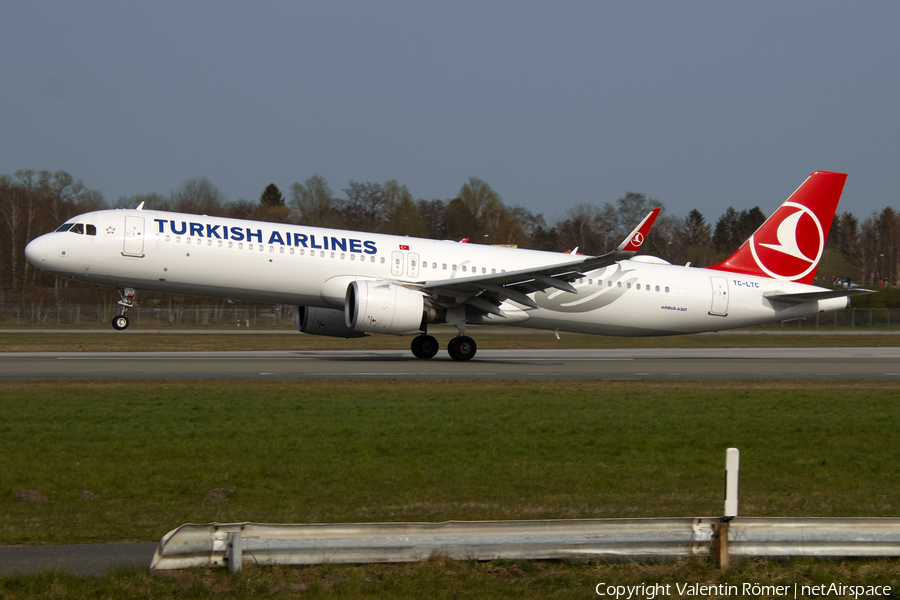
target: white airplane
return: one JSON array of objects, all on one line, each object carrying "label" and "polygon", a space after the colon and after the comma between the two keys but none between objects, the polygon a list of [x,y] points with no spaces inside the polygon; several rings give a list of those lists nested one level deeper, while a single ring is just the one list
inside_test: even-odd
[{"label": "white airplane", "polygon": [[476,354],[476,342],[464,334],[468,324],[512,325],[545,330],[620,336],[655,336],[714,331],[800,318],[847,307],[848,297],[866,290],[832,290],[811,285],[847,174],[818,172],[812,174],[729,259],[708,268],[672,265],[656,256],[636,255],[660,209],[652,210],[615,250],[602,256],[584,257],[567,254],[147,210],[103,210],[80,215],[26,245],[25,254],[33,265],[56,275],[119,289],[121,310],[112,323],[115,329],[125,329],[136,289],[294,305],[298,330],[307,334],[353,338],[375,333],[413,336],[412,351],[417,358],[433,358],[439,350],[437,340],[426,333],[429,324],[450,323],[459,331],[446,348],[453,359],[465,362]]}]

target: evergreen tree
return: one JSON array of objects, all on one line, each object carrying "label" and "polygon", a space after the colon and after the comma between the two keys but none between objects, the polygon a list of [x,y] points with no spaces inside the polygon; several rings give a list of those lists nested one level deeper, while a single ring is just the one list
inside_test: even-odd
[{"label": "evergreen tree", "polygon": [[284,198],[279,188],[274,183],[270,183],[265,188],[260,197],[260,205],[267,207],[281,207],[285,206]]}]

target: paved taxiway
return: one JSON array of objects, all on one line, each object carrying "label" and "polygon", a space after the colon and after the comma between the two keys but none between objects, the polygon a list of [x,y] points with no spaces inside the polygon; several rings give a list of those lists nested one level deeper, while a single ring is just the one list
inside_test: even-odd
[{"label": "paved taxiway", "polygon": [[763,380],[786,379],[849,380],[900,380],[900,347],[850,347],[842,348],[582,349],[560,350],[479,350],[474,360],[463,363],[453,361],[443,350],[432,360],[418,360],[406,351],[292,351],[212,352],[0,353],[0,381],[85,379],[121,380],[140,379],[180,379],[184,380],[233,379],[287,380],[388,378],[395,379],[593,380],[600,379],[645,380]]}]

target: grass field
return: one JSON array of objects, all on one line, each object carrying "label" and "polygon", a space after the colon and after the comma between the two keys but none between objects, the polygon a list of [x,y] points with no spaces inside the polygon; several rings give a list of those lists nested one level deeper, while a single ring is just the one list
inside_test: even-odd
[{"label": "grass field", "polygon": [[[361,382],[21,382],[0,384],[0,544],[157,540],[167,531],[185,522],[354,522],[601,517],[714,516],[721,513],[724,448],[734,445],[742,451],[741,516],[900,516],[900,455],[892,450],[900,421],[900,389],[892,383],[770,382],[740,384],[609,382],[566,383],[369,381]],[[35,489],[48,497],[48,503],[19,503],[15,493]],[[215,487],[235,490],[225,502],[203,500]],[[100,497],[82,500],[83,489]]]},{"label": "grass field", "polygon": [[[184,522],[347,522],[596,517],[713,516],[721,513],[725,447],[737,446],[742,452],[740,513],[744,516],[900,516],[900,461],[894,442],[900,421],[900,390],[890,383],[780,382],[743,383],[541,382],[86,382],[0,382],[0,545],[117,541],[153,541]],[[730,572],[715,571],[709,561],[688,560],[669,563],[461,562],[438,559],[416,564],[249,568],[233,576],[221,569],[152,574],[145,569],[124,569],[99,577],[77,577],[58,572],[0,576],[0,598],[286,598],[290,597],[453,598],[596,598],[595,585],[670,585],[671,597],[684,583],[892,585],[892,598],[900,598],[900,560],[848,560],[738,561]],[[19,503],[14,493],[34,489],[48,496],[48,502]],[[235,490],[221,503],[205,499],[215,487]],[[82,490],[98,496],[83,500]]]},{"label": "grass field", "polygon": [[[161,572],[133,569],[95,578],[69,576],[58,572],[0,577],[0,599],[63,598],[67,600],[102,598],[118,599],[171,598],[375,598],[384,599],[437,598],[475,598],[574,599],[597,598],[597,585],[605,594],[610,586],[668,586],[661,595],[633,594],[634,599],[678,597],[679,585],[736,585],[738,593],[731,596],[689,593],[682,597],[793,599],[793,584],[798,584],[798,598],[829,596],[803,593],[803,586],[827,586],[834,584],[861,586],[891,586],[891,593],[874,598],[899,598],[900,561],[879,559],[862,561],[797,560],[781,562],[756,560],[739,562],[728,572],[714,570],[709,561],[690,560],[659,564],[589,562],[581,564],[545,561],[517,562],[496,561],[480,563],[444,560],[439,558],[420,563],[393,565],[326,565],[306,567],[245,567],[243,572],[231,576],[224,569]],[[789,586],[790,594],[742,594],[745,585]]]}]

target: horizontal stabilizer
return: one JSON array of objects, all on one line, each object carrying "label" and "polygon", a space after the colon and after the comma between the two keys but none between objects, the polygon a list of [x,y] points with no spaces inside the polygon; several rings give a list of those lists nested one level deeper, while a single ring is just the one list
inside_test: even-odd
[{"label": "horizontal stabilizer", "polygon": [[764,293],[764,297],[770,300],[795,304],[842,297],[846,297],[866,294],[874,292],[874,290],[860,289],[846,289],[844,290],[833,290],[799,293],[782,293],[774,292]]}]

